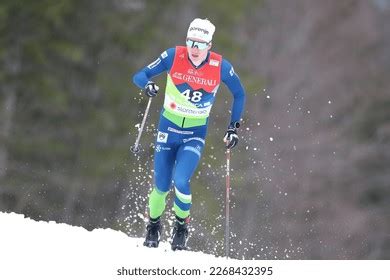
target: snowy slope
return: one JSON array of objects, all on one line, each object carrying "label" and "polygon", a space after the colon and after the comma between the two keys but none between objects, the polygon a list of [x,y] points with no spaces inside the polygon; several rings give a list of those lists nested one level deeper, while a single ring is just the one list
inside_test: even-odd
[{"label": "snowy slope", "polygon": [[[199,252],[182,251],[174,252],[170,250],[169,244],[163,242],[159,248],[146,248],[142,246],[143,239],[129,237],[123,233],[109,229],[98,229],[90,232],[82,228],[51,222],[37,222],[14,213],[8,214],[0,212],[0,280],[47,280],[83,280],[148,279],[225,279],[298,279],[302,280],[341,279],[388,279],[388,268],[390,261],[298,261],[243,261],[219,258]],[[194,275],[177,275],[171,276],[162,273],[158,276],[152,274],[146,275],[134,274],[137,269],[166,272],[174,268],[181,271],[197,270],[202,274]],[[132,271],[133,274],[122,275],[123,271]],[[251,271],[254,275],[242,275],[242,273]],[[213,273],[227,273],[227,275],[209,275]],[[254,274],[261,269],[266,273]],[[241,274],[237,274],[238,269]]]},{"label": "snowy slope", "polygon": [[[70,226],[66,224],[58,224],[54,222],[37,222],[26,218],[22,215],[0,213],[0,279],[114,279],[117,274],[117,269],[131,267],[137,264],[144,268],[155,268],[159,265],[164,266],[168,265],[187,266],[215,261],[216,257],[198,252],[181,251],[173,253],[167,243],[162,243],[158,249],[142,247],[143,238],[130,238],[124,233],[108,229],[98,229],[91,232],[79,227]],[[11,278],[3,278],[4,274]]]}]

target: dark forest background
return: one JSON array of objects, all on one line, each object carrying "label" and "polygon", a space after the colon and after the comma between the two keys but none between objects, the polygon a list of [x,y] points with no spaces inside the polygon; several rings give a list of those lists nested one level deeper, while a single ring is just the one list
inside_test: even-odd
[{"label": "dark forest background", "polygon": [[[154,99],[145,131],[141,140],[144,150],[137,158],[130,153],[147,100],[130,81],[134,72],[151,62],[165,49],[184,43],[188,25],[194,17],[208,18],[217,26],[212,48],[233,63],[247,91],[247,100],[239,144],[232,154],[232,196],[231,223],[232,257],[250,259],[390,259],[390,0],[373,0],[313,1],[307,0],[219,1],[72,0],[40,1],[1,0],[0,9],[0,211],[22,213],[36,220],[56,221],[85,227],[90,230],[103,227],[122,231],[136,237],[144,236],[147,198],[153,176],[153,145],[158,115],[162,106],[163,93]],[[231,95],[223,85],[213,110],[203,159],[192,181],[193,200],[190,248],[222,256],[224,232],[225,159],[222,139],[230,116]],[[164,240],[169,234],[174,216],[169,208],[165,216]],[[166,77],[162,76],[155,80],[164,89]]]}]

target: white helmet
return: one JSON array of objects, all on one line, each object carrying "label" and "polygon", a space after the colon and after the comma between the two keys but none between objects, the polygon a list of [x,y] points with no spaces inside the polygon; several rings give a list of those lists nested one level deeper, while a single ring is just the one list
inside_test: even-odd
[{"label": "white helmet", "polygon": [[188,29],[187,33],[187,37],[197,39],[208,42],[211,42],[212,40],[213,35],[215,31],[215,26],[207,19],[205,19],[195,18],[191,23]]}]

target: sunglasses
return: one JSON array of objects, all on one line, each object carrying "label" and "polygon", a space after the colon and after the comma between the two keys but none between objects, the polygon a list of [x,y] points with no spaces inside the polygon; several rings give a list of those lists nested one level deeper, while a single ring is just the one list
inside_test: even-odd
[{"label": "sunglasses", "polygon": [[200,42],[189,39],[186,40],[186,45],[189,47],[193,48],[196,47],[200,50],[203,50],[207,48],[209,44],[209,42]]}]

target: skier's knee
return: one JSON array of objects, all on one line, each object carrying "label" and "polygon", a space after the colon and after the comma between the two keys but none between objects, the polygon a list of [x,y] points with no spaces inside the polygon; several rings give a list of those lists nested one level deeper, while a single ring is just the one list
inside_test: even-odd
[{"label": "skier's knee", "polygon": [[171,182],[172,181],[163,176],[156,175],[155,178],[155,187],[156,187],[158,191],[163,192],[168,192],[170,188]]},{"label": "skier's knee", "polygon": [[188,179],[181,176],[175,176],[174,181],[175,189],[176,187],[179,191],[183,192],[187,189],[189,184],[189,180]]}]

